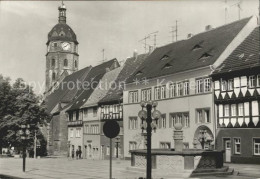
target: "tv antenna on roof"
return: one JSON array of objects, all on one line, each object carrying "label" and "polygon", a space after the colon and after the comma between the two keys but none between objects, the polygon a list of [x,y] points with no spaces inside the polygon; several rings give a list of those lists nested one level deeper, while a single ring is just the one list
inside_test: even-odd
[{"label": "tv antenna on roof", "polygon": [[150,38],[150,35],[145,36],[143,39],[139,40],[140,43],[141,41],[144,45],[145,51],[146,54],[147,44],[148,46],[147,41],[147,39]]},{"label": "tv antenna on roof", "polygon": [[[169,32],[172,33],[172,42],[174,42],[174,34],[175,32],[175,37],[177,42],[178,32],[178,20],[176,20],[176,25],[175,26],[171,26],[172,30]],[[175,28],[175,29],[174,30],[174,28]]]},{"label": "tv antenna on roof", "polygon": [[154,50],[156,47],[156,41],[157,33],[160,31],[157,31],[153,32],[149,34],[148,35],[148,36],[153,35],[154,37]]},{"label": "tv antenna on roof", "polygon": [[230,6],[230,7],[237,6],[238,10],[238,17],[240,21],[241,16],[241,12],[243,9],[241,7],[242,0],[240,0],[240,1]]}]

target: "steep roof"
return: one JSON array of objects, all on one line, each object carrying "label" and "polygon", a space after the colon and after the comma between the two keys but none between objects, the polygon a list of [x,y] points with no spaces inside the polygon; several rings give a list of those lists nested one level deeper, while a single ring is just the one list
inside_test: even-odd
[{"label": "steep roof", "polygon": [[115,81],[123,67],[119,67],[113,70],[108,72],[103,76],[98,85],[88,99],[83,105],[81,108],[83,108],[97,105],[98,102],[106,95],[110,88],[111,86],[112,88],[117,87],[113,85],[115,85]]},{"label": "steep roof", "polygon": [[250,18],[246,18],[214,29],[196,35],[186,40],[179,41],[162,47],[156,48],[153,52],[141,66],[135,71],[134,75],[127,80],[127,83],[130,83],[137,79],[139,80],[144,78],[149,79],[176,73],[184,71],[208,66],[213,64],[227,47],[231,42],[248,22],[249,22]]},{"label": "steep roof", "polygon": [[258,25],[251,33],[231,54],[213,73],[213,75],[218,74],[226,73],[254,67],[260,66],[260,43],[259,36],[260,34],[259,27]]},{"label": "steep roof", "polygon": [[91,68],[92,67],[86,67],[70,75],[65,77],[61,82],[58,87],[55,91],[45,98],[46,108],[47,106],[47,112],[49,112],[50,113],[57,104],[61,102],[66,103],[70,102],[73,98],[77,91],[77,88],[76,88],[72,86],[76,86],[78,80],[79,81],[83,81],[89,72]]},{"label": "steep roof", "polygon": [[91,70],[88,74],[86,78],[83,80],[82,84],[79,88],[72,103],[72,106],[67,110],[69,111],[73,110],[78,109],[86,102],[96,87],[98,86],[99,82],[107,71],[108,69],[111,70],[112,70],[118,67],[119,65],[117,59],[113,59],[108,61],[94,67]]},{"label": "steep roof", "polygon": [[122,85],[125,81],[126,83],[127,78],[131,77],[131,76],[140,65],[144,62],[148,55],[149,54],[141,54],[136,57],[134,57],[127,59],[115,82],[117,84],[117,88],[111,89],[109,90],[104,98],[99,101],[99,104],[103,104],[111,102],[118,102],[122,100],[123,88],[125,86],[120,86],[120,82]]}]

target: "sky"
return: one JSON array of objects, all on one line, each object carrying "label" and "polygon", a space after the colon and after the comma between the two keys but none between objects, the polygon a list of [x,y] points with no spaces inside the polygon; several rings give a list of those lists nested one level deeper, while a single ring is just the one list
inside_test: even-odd
[{"label": "sky", "polygon": [[[141,40],[149,34],[158,31],[156,38],[156,47],[162,46],[172,42],[172,28],[178,20],[178,40],[186,39],[189,33],[196,34],[205,31],[205,26],[210,24],[214,28],[238,20],[238,8],[234,5],[238,0],[222,0],[174,0],[170,1],[65,1],[64,2],[67,8],[67,23],[76,33],[79,44],[79,67],[80,69],[90,65],[94,66],[101,63],[103,58],[102,49],[105,49],[105,60],[116,58],[120,61],[132,56],[135,50],[140,54],[145,52],[144,45]],[[62,1],[0,1],[0,72],[3,76],[10,77],[13,81],[17,78],[22,78],[27,82],[34,82],[40,84],[44,84],[45,77],[46,55],[47,47],[46,45],[48,32],[58,23],[58,7]],[[259,14],[258,10],[259,4],[259,0],[241,0],[241,18],[245,18],[250,16]],[[152,46],[154,43],[154,36],[150,35],[146,42]],[[37,87],[35,91],[39,94],[43,92],[44,88]],[[227,17],[225,21],[225,7],[227,10]]]}]

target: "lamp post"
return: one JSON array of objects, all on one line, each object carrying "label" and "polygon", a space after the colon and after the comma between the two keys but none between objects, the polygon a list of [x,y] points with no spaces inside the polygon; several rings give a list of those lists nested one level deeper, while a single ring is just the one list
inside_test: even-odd
[{"label": "lamp post", "polygon": [[25,172],[25,168],[26,152],[26,140],[30,139],[29,138],[30,132],[29,128],[30,130],[30,126],[29,124],[27,125],[22,124],[20,128],[21,128],[19,132],[21,139],[23,142],[23,172]]},{"label": "lamp post", "polygon": [[119,150],[118,152],[119,148],[120,138],[118,135],[115,139],[116,139],[115,144],[116,142],[116,158],[120,157],[118,156]]},{"label": "lamp post", "polygon": [[[143,110],[139,111],[138,115],[142,121],[141,126],[142,132],[143,134],[144,129],[146,129],[147,135],[147,155],[146,160],[147,158],[146,171],[146,179],[152,179],[152,170],[151,151],[151,140],[152,130],[156,130],[157,125],[156,127],[157,120],[161,118],[161,114],[160,111],[156,110],[156,108],[158,104],[156,101],[150,101],[146,102],[141,102],[140,104]],[[152,108],[154,108],[154,110],[152,113]],[[146,108],[146,111],[143,109]]]}]

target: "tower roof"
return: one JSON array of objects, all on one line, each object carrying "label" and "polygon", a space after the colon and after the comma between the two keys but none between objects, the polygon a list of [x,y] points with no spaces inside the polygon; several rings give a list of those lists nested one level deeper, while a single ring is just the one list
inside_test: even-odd
[{"label": "tower roof", "polygon": [[78,43],[76,35],[69,25],[66,24],[66,8],[64,4],[62,2],[62,5],[58,8],[59,12],[58,24],[56,24],[48,34],[48,38],[47,45],[48,45],[50,41],[54,41],[58,40],[65,41],[75,42],[77,45]]}]

